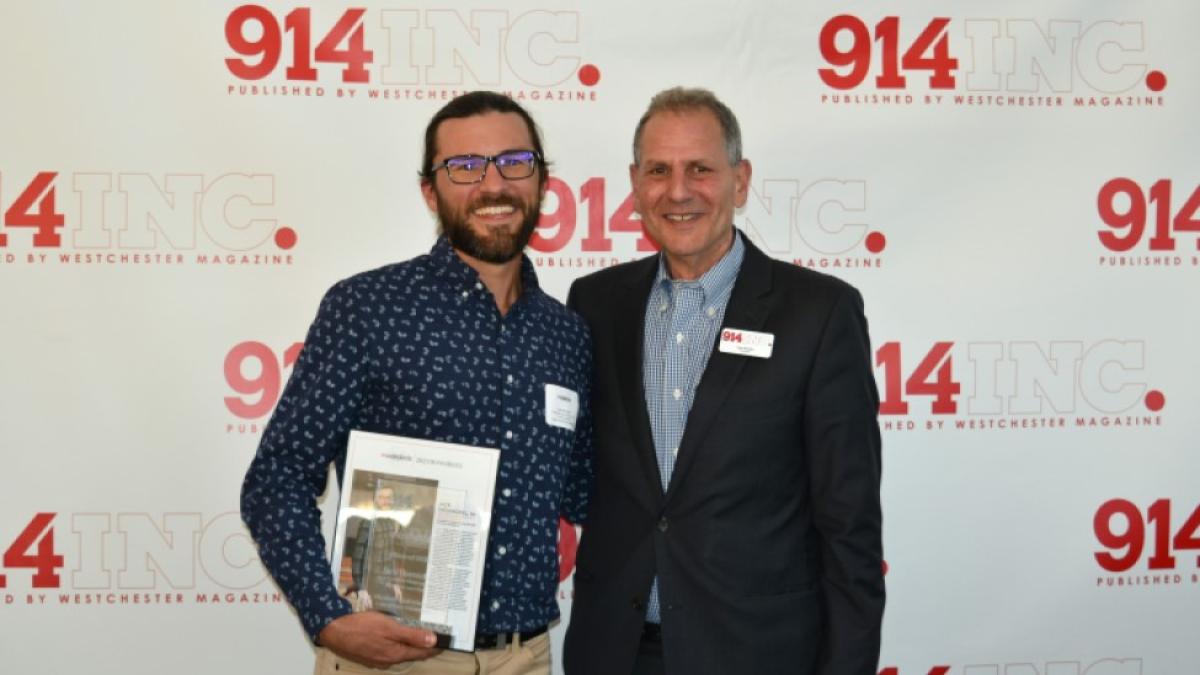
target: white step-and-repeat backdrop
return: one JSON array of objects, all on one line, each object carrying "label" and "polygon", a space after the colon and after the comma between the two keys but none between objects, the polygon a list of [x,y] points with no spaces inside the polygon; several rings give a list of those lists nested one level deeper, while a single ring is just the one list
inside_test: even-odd
[{"label": "white step-and-repeat backdrop", "polygon": [[[0,671],[15,673],[303,673],[313,657],[298,623],[259,563],[237,513],[240,482],[323,291],[340,277],[427,251],[436,227],[416,188],[421,133],[432,113],[457,93],[478,88],[502,90],[527,105],[542,126],[554,174],[532,256],[545,287],[561,299],[575,276],[647,253],[626,180],[633,126],[653,92],[676,84],[711,87],[739,114],[754,172],[752,197],[736,222],[772,255],[845,278],[865,292],[883,404],[885,539],[889,592],[881,670],[890,675],[1186,675],[1200,672],[1200,492],[1197,282],[1200,277],[1200,63],[1194,41],[1200,9],[1192,2],[583,2],[248,3],[113,1],[9,2],[0,7],[0,478]],[[562,606],[569,614],[575,532],[564,528]]]}]

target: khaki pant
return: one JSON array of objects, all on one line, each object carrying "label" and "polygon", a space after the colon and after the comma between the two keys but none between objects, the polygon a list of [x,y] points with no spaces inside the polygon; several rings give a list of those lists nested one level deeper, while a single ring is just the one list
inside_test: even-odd
[{"label": "khaki pant", "polygon": [[344,659],[325,649],[318,649],[314,675],[370,674],[389,673],[409,675],[549,675],[551,671],[549,632],[523,643],[514,642],[504,647],[467,653],[446,650],[427,660],[402,663],[383,670],[375,669]]}]

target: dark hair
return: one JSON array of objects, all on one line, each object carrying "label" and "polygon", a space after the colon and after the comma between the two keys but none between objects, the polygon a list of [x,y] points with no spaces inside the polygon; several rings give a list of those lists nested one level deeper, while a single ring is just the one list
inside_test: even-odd
[{"label": "dark hair", "polygon": [[544,184],[547,178],[545,170],[546,163],[539,129],[528,112],[510,97],[492,91],[473,91],[456,97],[439,110],[430,121],[425,131],[423,160],[420,175],[423,180],[433,180],[433,159],[437,152],[436,144],[438,127],[446,120],[470,117],[490,112],[518,114],[526,125],[533,143],[533,149],[540,159],[539,184]]},{"label": "dark hair", "polygon": [[742,160],[742,141],[740,127],[734,113],[708,89],[676,87],[660,92],[654,96],[636,128],[633,143],[634,165],[640,165],[641,159],[640,143],[645,125],[653,115],[664,112],[681,113],[699,110],[706,110],[712,113],[720,124],[728,160],[731,166]]}]

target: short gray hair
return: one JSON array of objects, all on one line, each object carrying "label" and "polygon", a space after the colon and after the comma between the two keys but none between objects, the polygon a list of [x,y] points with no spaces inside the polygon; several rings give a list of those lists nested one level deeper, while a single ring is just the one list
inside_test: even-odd
[{"label": "short gray hair", "polygon": [[645,126],[653,115],[665,112],[677,113],[707,110],[715,116],[721,127],[726,152],[730,165],[737,164],[742,158],[742,142],[740,128],[736,117],[729,107],[722,102],[709,90],[702,88],[673,87],[659,92],[653,98],[637,125],[633,142],[633,154],[635,166],[641,163],[640,143]]}]

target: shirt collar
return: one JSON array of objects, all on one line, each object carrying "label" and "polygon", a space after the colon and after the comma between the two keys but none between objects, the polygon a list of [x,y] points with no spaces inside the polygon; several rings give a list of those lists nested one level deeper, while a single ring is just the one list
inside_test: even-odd
[{"label": "shirt collar", "polygon": [[[429,254],[435,273],[457,289],[473,287],[479,282],[479,275],[456,254],[447,237],[443,234],[438,236]],[[518,301],[528,295],[532,297],[541,291],[536,273],[529,258],[521,253],[521,272],[522,294]]]},{"label": "shirt collar", "polygon": [[[711,299],[719,298],[731,288],[738,274],[745,252],[745,246],[742,241],[740,232],[734,227],[733,244],[723,257],[697,280],[689,282],[677,282],[681,284],[697,284],[701,287],[705,298]],[[666,267],[665,254],[659,254],[659,260],[658,271],[655,280],[655,287],[661,287],[669,293],[674,280],[670,276]]]}]

